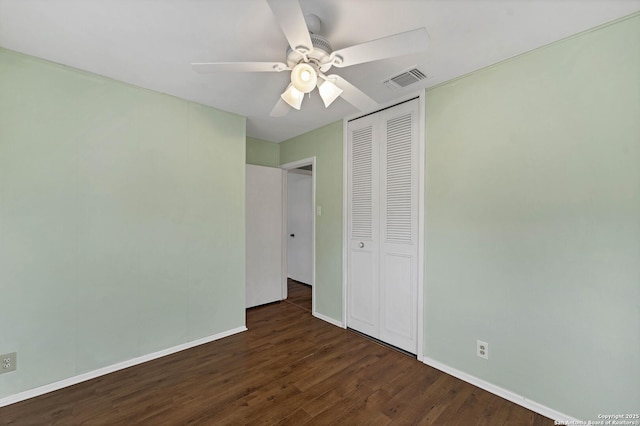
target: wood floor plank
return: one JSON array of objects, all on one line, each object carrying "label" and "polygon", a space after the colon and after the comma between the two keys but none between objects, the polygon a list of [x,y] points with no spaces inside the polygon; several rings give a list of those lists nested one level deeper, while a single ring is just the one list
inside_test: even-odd
[{"label": "wood floor plank", "polygon": [[291,303],[295,304],[308,311],[311,312],[312,308],[312,287],[308,285],[300,283],[296,281],[289,278],[287,283],[288,285],[288,295],[287,300]]},{"label": "wood floor plank", "polygon": [[[411,421],[415,421],[430,402],[429,398],[442,392],[450,380],[450,377],[443,375],[434,376],[430,375],[414,377],[414,380],[407,381],[404,389],[397,393],[392,399],[388,401],[384,410],[387,415],[392,418],[395,424],[403,424]],[[414,400],[425,401],[417,405],[415,404]],[[425,395],[422,391],[426,391]]]},{"label": "wood floor plank", "polygon": [[289,300],[247,310],[248,331],[123,370],[0,409],[0,425],[220,425],[320,425],[324,424],[369,425],[401,424],[524,425],[547,426],[553,424],[551,420],[434,369],[408,356],[353,332],[331,325],[311,316],[311,288],[289,280]]},{"label": "wood floor plank", "polygon": [[299,408],[291,413],[275,424],[278,426],[295,426],[302,425],[307,423],[311,420],[311,416],[302,409]]},{"label": "wood floor plank", "polygon": [[[458,413],[464,413],[470,417],[474,418],[478,423],[483,417],[483,413],[495,395],[493,395],[476,387],[461,406]],[[450,423],[453,425],[466,425],[462,422],[463,418],[459,415]],[[529,411],[527,410],[517,410],[520,411]],[[512,424],[519,424],[517,423],[509,423]]]},{"label": "wood floor plank", "polygon": [[434,401],[430,404],[425,404],[422,414],[417,413],[415,418],[418,418],[418,424],[423,425],[440,424],[442,414],[449,408],[459,404],[462,405],[468,394],[465,390],[468,389],[463,382],[453,380],[448,383],[448,387],[443,389],[438,395],[434,395],[430,400]]},{"label": "wood floor plank", "polygon": [[387,425],[391,423],[391,419],[382,412],[380,408],[384,403],[390,397],[384,389],[379,389],[368,396],[359,404],[338,418],[338,424],[367,425]]}]

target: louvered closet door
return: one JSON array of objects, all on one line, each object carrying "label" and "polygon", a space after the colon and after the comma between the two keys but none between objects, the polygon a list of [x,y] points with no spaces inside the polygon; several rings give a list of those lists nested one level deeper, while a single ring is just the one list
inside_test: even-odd
[{"label": "louvered closet door", "polygon": [[412,101],[382,112],[380,118],[381,123],[380,202],[381,245],[379,258],[380,266],[380,339],[415,354],[417,352],[417,284],[418,222],[418,149],[417,138],[418,132],[417,101]]},{"label": "louvered closet door", "polygon": [[413,353],[417,351],[417,302],[418,204],[418,147],[419,103],[415,100],[350,122],[348,126],[348,136],[347,163],[349,168],[347,201],[349,242],[347,264],[347,293],[348,297],[347,323],[349,327]]},{"label": "louvered closet door", "polygon": [[349,240],[348,255],[349,259],[348,278],[348,326],[369,335],[377,337],[379,326],[379,293],[378,270],[379,233],[378,224],[378,196],[379,190],[377,170],[379,166],[378,153],[374,141],[378,140],[378,129],[376,115],[357,120],[348,126],[348,141],[349,187],[347,196],[350,207],[349,216]]}]

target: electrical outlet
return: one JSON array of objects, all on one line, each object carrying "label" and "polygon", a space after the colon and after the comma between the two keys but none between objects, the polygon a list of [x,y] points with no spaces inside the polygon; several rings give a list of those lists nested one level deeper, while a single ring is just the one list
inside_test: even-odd
[{"label": "electrical outlet", "polygon": [[485,359],[489,359],[489,352],[488,343],[478,340],[477,341],[477,356]]},{"label": "electrical outlet", "polygon": [[0,365],[0,374],[6,373],[17,370],[17,352],[0,355],[0,360],[2,361]]}]

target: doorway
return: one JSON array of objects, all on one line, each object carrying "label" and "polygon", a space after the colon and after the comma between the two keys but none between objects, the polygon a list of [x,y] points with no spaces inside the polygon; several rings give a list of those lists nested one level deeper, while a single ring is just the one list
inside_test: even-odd
[{"label": "doorway", "polygon": [[312,165],[289,170],[287,176],[287,231],[288,235],[287,244],[287,278],[311,286],[312,282],[312,242],[313,220],[312,185]]},{"label": "doorway", "polygon": [[306,286],[311,292],[311,312],[315,314],[315,214],[316,210],[315,203],[315,157],[282,165],[281,168],[285,170],[285,184],[283,210],[285,218],[283,222],[284,232],[283,240],[285,245],[284,275],[287,279],[286,288],[283,288],[283,300],[288,298],[288,289],[300,286]]}]

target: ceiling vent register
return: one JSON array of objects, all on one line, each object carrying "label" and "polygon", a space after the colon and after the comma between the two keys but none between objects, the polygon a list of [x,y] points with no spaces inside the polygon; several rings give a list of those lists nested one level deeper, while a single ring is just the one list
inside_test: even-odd
[{"label": "ceiling vent register", "polygon": [[416,83],[427,78],[426,74],[417,68],[413,68],[409,70],[395,76],[389,78],[383,81],[384,85],[391,89],[401,89]]}]

